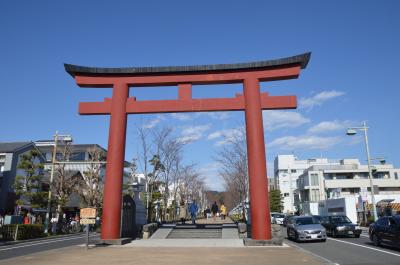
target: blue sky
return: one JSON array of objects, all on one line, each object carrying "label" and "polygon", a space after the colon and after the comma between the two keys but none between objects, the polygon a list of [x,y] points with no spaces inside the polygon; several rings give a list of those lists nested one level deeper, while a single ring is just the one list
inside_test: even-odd
[{"label": "blue sky", "polygon": [[[357,158],[366,161],[363,140],[359,137],[346,137],[344,133],[347,126],[359,126],[364,119],[369,123],[370,148],[373,156],[385,157],[388,162],[400,167],[399,112],[398,104],[400,97],[399,79],[400,45],[400,1],[300,1],[197,1],[0,1],[0,106],[1,120],[0,141],[15,141],[45,139],[51,138],[55,131],[72,134],[76,143],[97,143],[107,148],[108,126],[109,118],[105,116],[78,116],[78,102],[100,100],[111,95],[111,89],[79,88],[63,68],[63,63],[103,67],[186,65],[245,62],[286,57],[311,51],[312,55],[308,66],[296,80],[262,83],[262,90],[274,95],[298,95],[299,109],[292,111],[264,111],[264,120],[269,172],[273,169],[271,163],[276,155],[293,153],[300,158],[327,157],[332,159]],[[178,137],[191,137],[192,141],[185,150],[186,163],[194,162],[203,173],[211,189],[222,189],[221,182],[216,174],[217,167],[213,158],[222,144],[218,132],[229,132],[244,123],[244,112],[229,113],[129,116],[127,136],[126,159],[130,160],[136,153],[135,125],[143,121],[156,126],[174,126]],[[194,97],[229,97],[242,90],[238,85],[194,87]],[[176,97],[177,90],[173,88],[134,88],[130,93],[141,99],[166,99]]]}]

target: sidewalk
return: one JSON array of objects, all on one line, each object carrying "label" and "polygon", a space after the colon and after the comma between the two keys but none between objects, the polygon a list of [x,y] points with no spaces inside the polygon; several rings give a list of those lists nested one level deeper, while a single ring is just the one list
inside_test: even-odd
[{"label": "sidewalk", "polygon": [[153,248],[133,247],[97,247],[87,250],[83,247],[76,246],[72,247],[48,251],[1,261],[1,265],[11,265],[28,263],[31,265],[59,265],[82,264],[88,265],[92,264],[101,265],[109,265],[113,264],[124,265],[136,264],[145,265],[149,264],[156,265],[202,265],[206,264],[253,265],[271,265],[294,264],[320,265],[324,263],[309,255],[293,247],[253,247],[231,248],[227,247],[223,248],[194,248],[188,247],[182,248],[174,247]]}]

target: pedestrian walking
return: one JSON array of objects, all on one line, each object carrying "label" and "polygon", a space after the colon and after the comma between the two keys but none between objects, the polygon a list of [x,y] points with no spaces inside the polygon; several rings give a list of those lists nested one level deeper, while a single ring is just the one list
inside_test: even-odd
[{"label": "pedestrian walking", "polygon": [[179,217],[180,219],[182,224],[186,224],[185,223],[187,212],[187,206],[186,206],[184,201],[182,200],[181,199],[179,210]]},{"label": "pedestrian walking", "polygon": [[52,230],[52,234],[55,234],[57,229],[58,219],[56,216],[53,216],[53,218],[51,218],[50,223],[51,221]]},{"label": "pedestrian walking", "polygon": [[2,214],[0,212],[0,228],[3,226],[4,222],[4,218]]},{"label": "pedestrian walking", "polygon": [[221,215],[221,219],[224,220],[225,220],[225,218],[227,214],[227,209],[225,205],[224,204],[223,202],[220,207]]},{"label": "pedestrian walking", "polygon": [[26,224],[30,224],[30,219],[28,215],[26,215],[23,220],[23,223]]},{"label": "pedestrian walking", "polygon": [[211,210],[214,222],[215,220],[216,222],[216,216],[218,212],[218,206],[214,200],[213,206],[212,204]]},{"label": "pedestrian walking", "polygon": [[189,211],[191,215],[192,223],[193,224],[195,224],[196,216],[198,211],[198,207],[195,200],[194,199],[191,205],[190,204]]},{"label": "pedestrian walking", "polygon": [[41,215],[39,214],[36,220],[36,223],[40,225],[41,225],[43,221]]},{"label": "pedestrian walking", "polygon": [[31,224],[36,224],[36,218],[37,220],[36,215],[32,214],[31,217]]}]

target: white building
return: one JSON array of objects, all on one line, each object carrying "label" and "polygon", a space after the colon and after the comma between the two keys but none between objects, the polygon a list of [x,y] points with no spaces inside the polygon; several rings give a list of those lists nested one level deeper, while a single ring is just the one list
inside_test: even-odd
[{"label": "white building", "polygon": [[[295,204],[299,205],[310,202],[317,202],[329,199],[363,196],[365,201],[370,200],[369,196],[370,192],[370,183],[368,169],[368,165],[361,165],[358,159],[344,159],[335,164],[314,165],[305,170],[303,174],[298,177]],[[372,165],[373,171],[373,182],[375,195],[384,198],[390,198],[400,194],[400,169],[396,169],[393,165],[387,164],[381,164],[377,165]]]},{"label": "white building", "polygon": [[275,185],[281,192],[283,196],[283,205],[284,207],[283,212],[289,212],[293,213],[297,210],[294,206],[294,192],[297,188],[297,181],[298,177],[304,173],[310,166],[317,165],[328,165],[333,164],[326,158],[316,158],[303,160],[299,160],[298,158],[293,155],[278,155],[274,161],[274,175]]}]

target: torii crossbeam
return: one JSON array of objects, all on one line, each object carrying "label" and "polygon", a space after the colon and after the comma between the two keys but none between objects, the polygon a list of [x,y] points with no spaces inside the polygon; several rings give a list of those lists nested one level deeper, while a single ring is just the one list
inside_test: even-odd
[{"label": "torii crossbeam", "polygon": [[[106,240],[120,239],[121,204],[123,167],[125,151],[127,114],[187,112],[227,111],[245,111],[250,199],[252,234],[252,238],[258,240],[271,240],[271,231],[264,137],[262,118],[262,110],[285,109],[293,109],[297,107],[296,96],[271,96],[266,93],[260,93],[259,82],[297,78],[301,70],[306,67],[310,57],[310,52],[300,55],[286,58],[248,63],[188,66],[160,67],[108,68],[99,68],[87,67],[65,64],[66,71],[75,78],[77,84],[82,87],[113,87],[112,98],[107,98],[102,102],[84,102],[79,104],[79,113],[83,115],[110,115],[110,123],[102,222],[101,239]],[[213,84],[223,84],[225,83],[243,83],[244,94],[238,94],[233,98],[216,98],[192,99],[192,85]],[[153,100],[137,101],[135,97],[129,97],[129,88],[137,86],[178,86],[178,95],[176,100]]]}]

